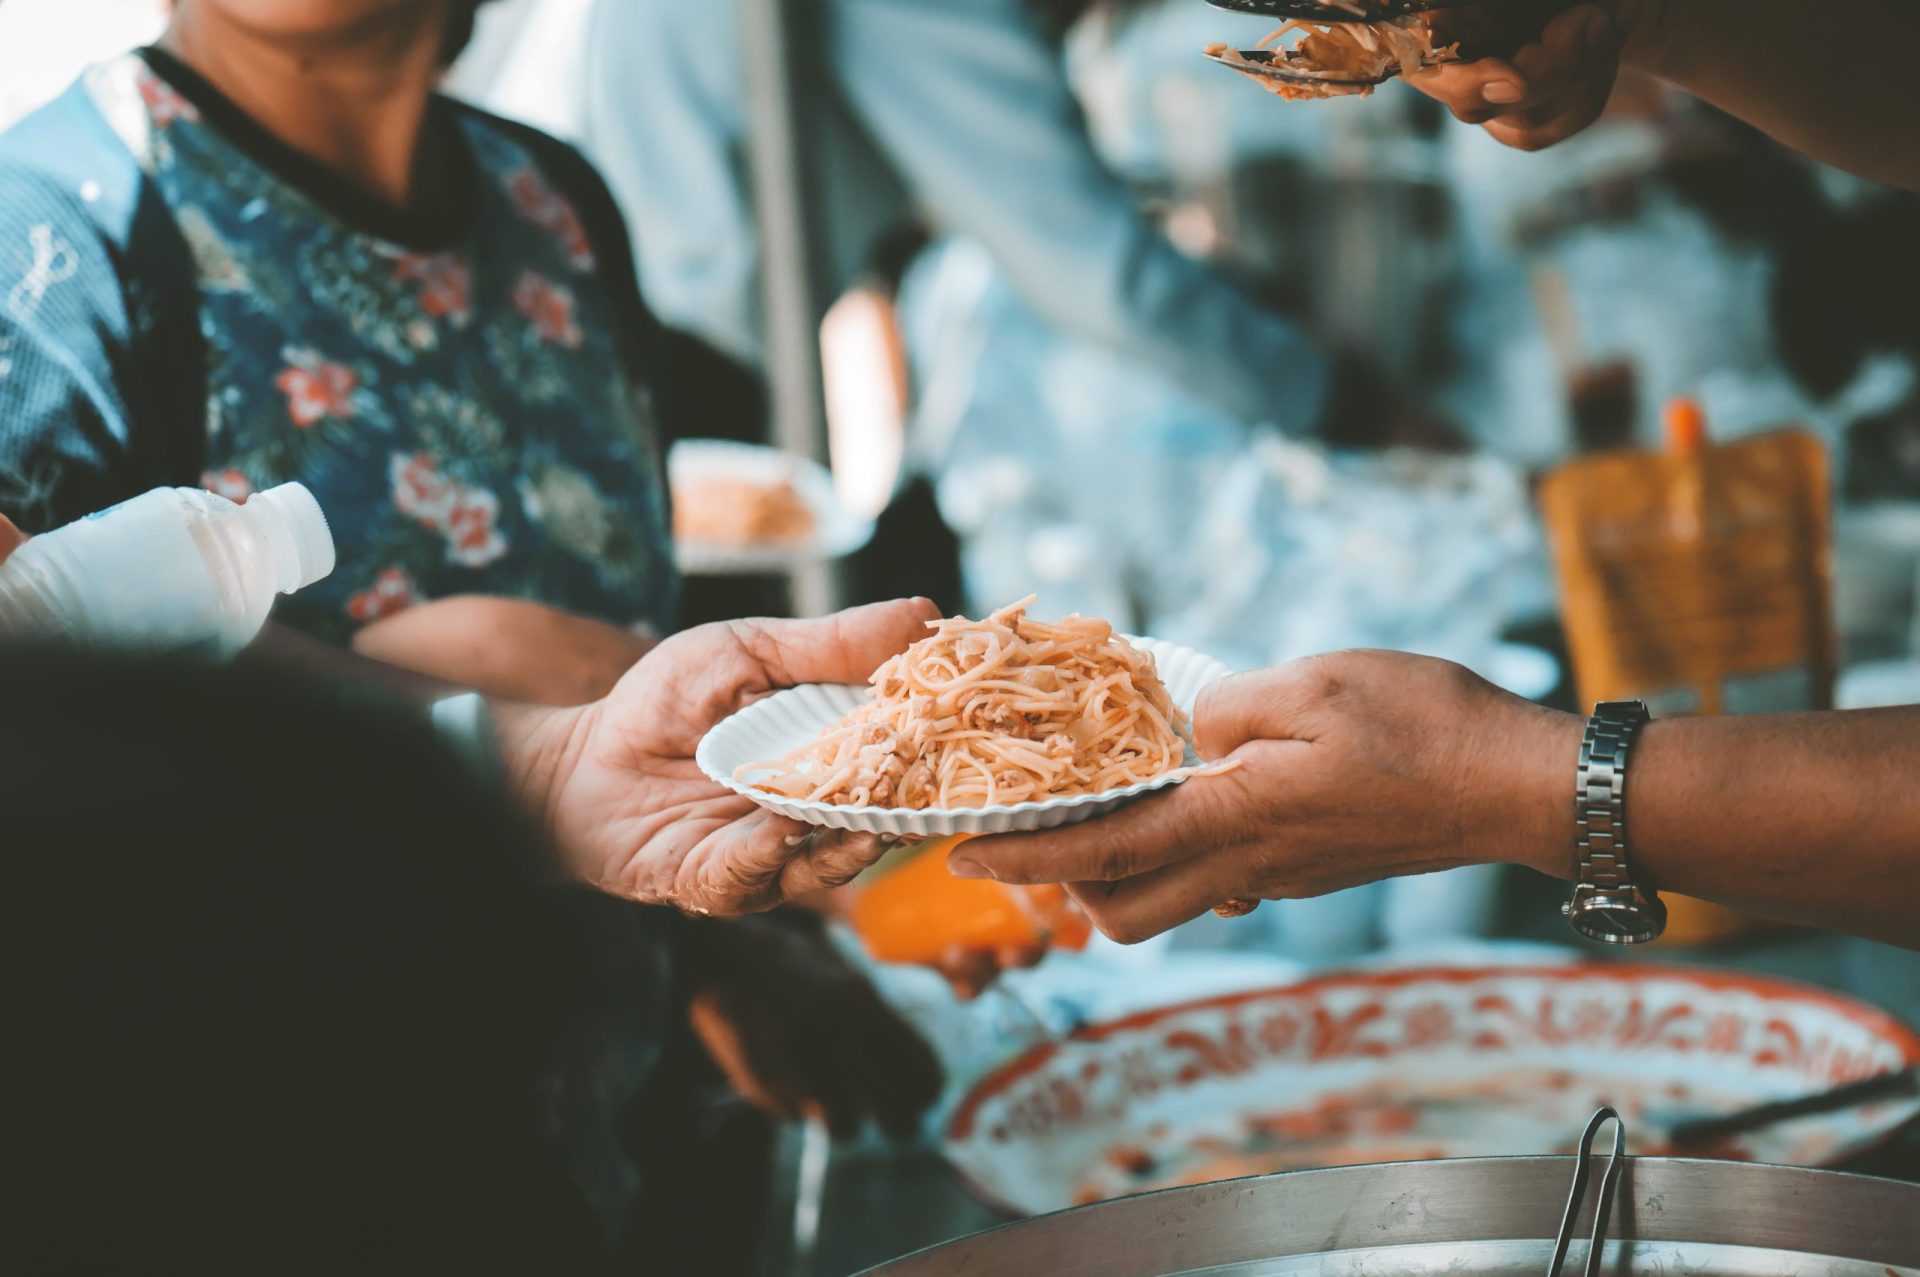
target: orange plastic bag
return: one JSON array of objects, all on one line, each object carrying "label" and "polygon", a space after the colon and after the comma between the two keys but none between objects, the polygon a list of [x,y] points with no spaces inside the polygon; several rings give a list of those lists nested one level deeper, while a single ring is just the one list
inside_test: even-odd
[{"label": "orange plastic bag", "polygon": [[[1831,599],[1831,505],[1828,458],[1820,441],[1802,430],[1784,430],[1717,446],[1709,443],[1699,408],[1683,400],[1669,408],[1666,451],[1621,451],[1580,459],[1548,475],[1539,494],[1561,586],[1563,618],[1581,701],[1644,699],[1656,716],[1821,709],[1831,707],[1836,658]],[[1740,915],[1697,902],[1673,900],[1668,935],[1678,941],[1713,938],[1744,928]]]},{"label": "orange plastic bag", "polygon": [[965,835],[929,842],[911,850],[901,862],[881,869],[861,890],[852,908],[852,924],[874,959],[893,962],[936,963],[955,948],[978,953],[1038,945],[1076,950],[1084,948],[1091,936],[1092,926],[1060,886],[1025,887],[954,878],[946,868],[947,854]]}]

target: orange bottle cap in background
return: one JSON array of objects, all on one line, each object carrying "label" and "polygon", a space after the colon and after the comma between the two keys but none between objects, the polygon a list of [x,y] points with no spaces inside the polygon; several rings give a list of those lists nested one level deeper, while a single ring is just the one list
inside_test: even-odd
[{"label": "orange bottle cap in background", "polygon": [[1677,453],[1691,453],[1703,450],[1707,442],[1707,430],[1704,412],[1697,401],[1687,398],[1676,398],[1668,403],[1665,413],[1665,437],[1668,450]]}]

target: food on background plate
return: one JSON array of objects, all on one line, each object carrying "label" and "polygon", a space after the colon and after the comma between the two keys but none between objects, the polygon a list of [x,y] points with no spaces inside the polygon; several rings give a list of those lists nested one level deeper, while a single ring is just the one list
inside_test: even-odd
[{"label": "food on background plate", "polygon": [[[1375,84],[1354,82],[1377,81],[1394,73],[1410,74],[1460,59],[1458,44],[1435,46],[1433,32],[1426,15],[1411,15],[1371,22],[1289,21],[1261,40],[1258,48],[1272,50],[1275,58],[1295,79],[1260,74],[1260,65],[1226,44],[1213,44],[1205,50],[1276,94],[1291,101],[1372,93]],[[1336,6],[1364,18],[1366,0],[1336,0]],[[1306,33],[1290,45],[1284,44],[1289,36]]]},{"label": "food on background plate", "polygon": [[1056,623],[1028,619],[1031,597],[977,621],[959,618],[931,622],[934,633],[883,665],[870,679],[869,701],[779,762],[748,764],[735,771],[737,781],[783,797],[843,806],[927,809],[977,808],[1099,793],[1165,777],[1217,773],[1229,766],[1187,767],[1190,726],[1161,681],[1153,657],[1118,635],[1106,621],[1072,616]]},{"label": "food on background plate", "polygon": [[[1671,1155],[1647,1117],[1651,1112],[1691,1109],[1726,1111],[1739,1106],[1738,1099],[1704,1095],[1680,1081],[1576,1074],[1570,1070],[1518,1068],[1466,1079],[1407,1077],[1322,1095],[1297,1108],[1239,1114],[1230,1122],[1177,1132],[1162,1124],[1108,1150],[1100,1165],[1075,1187],[1075,1201],[1084,1204],[1132,1194],[1301,1169],[1458,1156],[1462,1148],[1500,1150],[1526,1147],[1537,1131],[1566,1127],[1580,1115],[1606,1105],[1626,1115],[1636,1155]],[[1717,1156],[1740,1156],[1740,1149],[1731,1146],[1705,1151]],[[1555,1152],[1575,1152],[1571,1141]]]},{"label": "food on background plate", "polygon": [[729,546],[790,545],[807,541],[816,531],[816,519],[808,503],[791,482],[711,476],[683,481],[673,487],[674,532],[678,540]]}]

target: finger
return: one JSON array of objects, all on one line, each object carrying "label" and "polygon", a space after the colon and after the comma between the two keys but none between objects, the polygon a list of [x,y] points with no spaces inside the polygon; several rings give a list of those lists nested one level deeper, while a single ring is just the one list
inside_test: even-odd
[{"label": "finger", "polygon": [[1267,670],[1233,676],[1210,685],[1199,696],[1193,719],[1194,746],[1204,759],[1224,759],[1249,742],[1294,740],[1311,741],[1317,734],[1308,714],[1337,696],[1343,685],[1337,660],[1327,657],[1313,657],[1290,662]]},{"label": "finger", "polygon": [[1463,122],[1480,123],[1511,109],[1530,95],[1526,74],[1506,59],[1488,58],[1470,62],[1452,63],[1404,76],[1407,83],[1446,106]]},{"label": "finger", "polygon": [[1561,13],[1546,26],[1538,42],[1527,45],[1515,54],[1513,61],[1529,82],[1529,94],[1517,107],[1531,110],[1549,101],[1589,89],[1597,83],[1610,84],[1616,72],[1617,42],[1614,25],[1608,13],[1597,5],[1580,5]]},{"label": "finger", "polygon": [[[689,855],[679,858],[667,853],[635,860],[636,887],[629,893],[644,901],[671,904],[686,912],[725,917],[766,911],[804,895],[844,885],[891,850],[892,840],[883,835],[832,830],[810,826],[740,801],[745,810],[700,840]],[[672,829],[657,835],[656,842],[672,844]]]},{"label": "finger", "polygon": [[4,562],[27,538],[5,515],[0,515],[0,562]]},{"label": "finger", "polygon": [[779,895],[784,903],[812,893],[845,886],[898,845],[895,838],[882,834],[814,828],[807,831],[802,853],[788,862],[780,872]]},{"label": "finger", "polygon": [[733,635],[768,676],[768,685],[782,687],[811,683],[864,683],[881,664],[928,634],[927,623],[939,619],[939,610],[927,599],[910,599],[864,606],[815,620],[755,620],[730,623]]},{"label": "finger", "polygon": [[1595,85],[1610,86],[1617,73],[1618,35],[1609,14],[1598,5],[1582,4],[1558,14],[1541,33],[1540,39],[1519,49],[1510,60],[1488,58],[1445,65],[1403,77],[1417,89],[1448,106],[1460,121],[1475,123],[1538,112],[1576,93],[1583,93]]},{"label": "finger", "polygon": [[1245,875],[1236,865],[1237,856],[1202,856],[1119,883],[1083,883],[1068,887],[1070,893],[1102,933],[1121,944],[1138,944],[1206,913],[1225,900],[1237,897],[1258,898],[1246,890]]},{"label": "finger", "polygon": [[1585,130],[1598,120],[1605,111],[1609,95],[1597,93],[1562,107],[1554,116],[1537,123],[1503,120],[1495,121],[1486,125],[1487,133],[1503,144],[1517,150],[1536,152],[1557,144]]},{"label": "finger", "polygon": [[[1243,796],[1235,772],[1224,776],[1196,779],[1123,808],[1110,816],[1047,832],[982,837],[968,841],[949,854],[948,867],[957,878],[989,878],[1003,883],[1031,884],[1121,880],[1171,864],[1221,845],[1223,818]],[[1220,792],[1231,785],[1233,794]]]}]

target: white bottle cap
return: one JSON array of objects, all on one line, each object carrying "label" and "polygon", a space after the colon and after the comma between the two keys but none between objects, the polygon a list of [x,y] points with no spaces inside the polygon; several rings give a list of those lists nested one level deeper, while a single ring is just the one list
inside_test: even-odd
[{"label": "white bottle cap", "polygon": [[281,535],[270,537],[274,550],[280,593],[290,593],[315,583],[329,575],[337,564],[335,546],[323,511],[309,490],[300,483],[289,483],[251,495],[244,507],[249,510],[258,509],[268,514],[281,530]]}]

